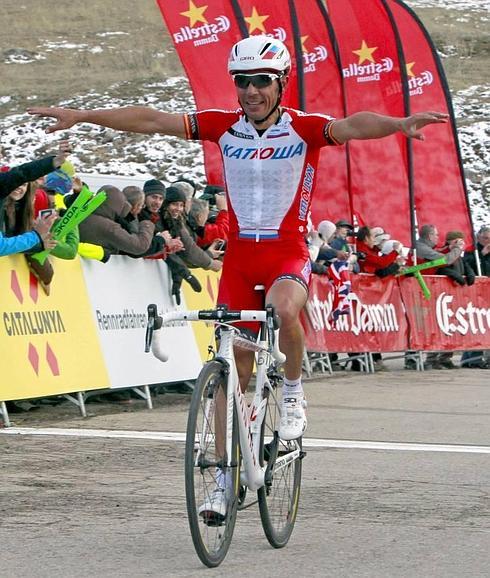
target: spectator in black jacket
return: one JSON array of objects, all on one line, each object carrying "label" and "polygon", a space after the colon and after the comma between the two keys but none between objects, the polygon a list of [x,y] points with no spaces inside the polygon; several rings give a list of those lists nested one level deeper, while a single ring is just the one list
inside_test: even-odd
[{"label": "spectator in black jacket", "polygon": [[[476,273],[478,270],[476,259],[476,253],[478,253],[482,276],[490,277],[490,225],[486,225],[481,227],[477,235],[477,239],[476,250],[469,252],[465,252],[463,259]],[[490,369],[490,361],[488,355],[490,352],[478,351],[464,351],[461,361],[461,367],[477,369]]]},{"label": "spectator in black jacket", "polygon": [[0,172],[0,202],[10,194],[15,189],[24,184],[35,180],[59,168],[63,163],[71,152],[68,141],[60,141],[59,148],[57,154],[17,166],[4,172]]}]

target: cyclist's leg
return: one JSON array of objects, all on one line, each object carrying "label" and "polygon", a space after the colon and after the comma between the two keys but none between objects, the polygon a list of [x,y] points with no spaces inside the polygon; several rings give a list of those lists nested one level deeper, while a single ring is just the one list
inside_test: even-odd
[{"label": "cyclist's leg", "polygon": [[306,429],[306,404],[301,380],[304,343],[304,333],[300,320],[300,313],[307,301],[308,287],[311,271],[309,256],[304,243],[291,243],[288,247],[287,258],[279,262],[274,271],[275,276],[267,293],[267,302],[273,304],[281,322],[279,334],[279,345],[282,352],[286,355],[285,372],[279,432],[280,437],[285,440],[291,440],[300,437]]},{"label": "cyclist's leg", "polygon": [[301,378],[304,343],[304,331],[299,316],[307,300],[307,292],[305,287],[301,283],[294,279],[279,278],[273,284],[267,294],[266,302],[272,304],[281,321],[279,336],[279,343],[281,351],[286,355],[285,370],[285,376],[287,380],[297,380]]}]

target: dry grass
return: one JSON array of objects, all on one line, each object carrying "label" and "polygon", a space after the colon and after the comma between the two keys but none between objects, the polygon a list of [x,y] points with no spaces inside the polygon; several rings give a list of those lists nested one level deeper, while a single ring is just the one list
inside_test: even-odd
[{"label": "dry grass", "polygon": [[[103,92],[108,86],[125,81],[152,81],[183,72],[164,26],[155,0],[85,0],[81,2],[60,2],[56,0],[2,0],[2,32],[0,36],[0,94],[14,97],[8,107],[9,111],[24,111],[29,96],[38,95],[38,103],[52,104],[88,91]],[[453,54],[443,60],[451,88],[457,90],[476,84],[489,83],[488,64],[489,38],[482,22],[474,15],[448,10],[422,9],[417,12],[432,34],[438,48],[446,52],[446,47],[451,46]],[[24,64],[5,64],[5,57],[11,49],[20,49],[34,54],[41,53],[46,59]],[[66,42],[89,47],[79,50],[60,48],[46,53],[46,42]],[[126,35],[98,36],[108,32],[126,32]],[[96,45],[104,49],[100,52],[90,52]],[[469,19],[461,23],[461,17]]]}]

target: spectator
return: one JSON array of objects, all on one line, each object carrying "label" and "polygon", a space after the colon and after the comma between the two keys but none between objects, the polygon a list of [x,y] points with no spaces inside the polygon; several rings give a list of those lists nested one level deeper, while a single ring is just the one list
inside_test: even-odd
[{"label": "spectator", "polygon": [[44,180],[44,189],[51,198],[51,205],[57,208],[66,208],[65,206],[64,197],[69,194],[73,186],[72,176],[71,178],[63,169],[60,168],[48,174]]},{"label": "spectator", "polygon": [[[53,249],[57,243],[53,239],[50,233],[51,227],[55,219],[55,215],[48,217],[41,217],[35,220],[32,217],[32,211],[30,214],[32,219],[29,220],[23,216],[18,217],[15,205],[17,201],[21,201],[28,189],[28,185],[24,184],[13,190],[7,198],[7,212],[11,215],[6,219],[5,208],[2,203],[0,207],[0,256],[4,256],[19,253],[24,253],[28,251],[37,252],[47,249]],[[20,204],[25,206],[25,201]]]},{"label": "spectator", "polygon": [[[468,262],[464,260],[462,256],[460,256],[450,265],[438,268],[437,273],[445,275],[452,279],[456,283],[463,286],[466,285],[472,285],[475,281],[475,273]],[[449,231],[446,235],[446,244],[441,250],[442,253],[448,253],[456,246],[461,246],[464,250],[464,234],[460,231]],[[463,245],[460,244],[462,240]]]},{"label": "spectator", "polygon": [[[462,255],[464,243],[462,239],[460,239],[454,244],[449,252],[444,253],[435,249],[439,239],[439,233],[437,227],[431,224],[427,224],[420,227],[419,237],[415,245],[417,261],[420,262],[435,260],[440,258],[444,258],[447,265],[451,265]],[[434,274],[437,269],[427,269],[422,271],[423,274]]]},{"label": "spectator", "polygon": [[155,232],[162,232],[165,228],[163,221],[162,207],[165,197],[166,188],[162,182],[156,179],[150,179],[144,183],[143,190],[145,197],[145,201],[144,206],[139,215],[139,221],[150,220],[155,226]]},{"label": "spectator", "polygon": [[[472,285],[475,280],[475,275],[469,264],[465,263],[461,255],[450,265],[437,268],[437,274],[447,276],[459,285]],[[446,351],[442,352],[427,352],[424,369],[455,369],[456,365],[452,361],[453,351]],[[464,234],[459,231],[449,231],[446,235],[446,243],[440,252],[445,254],[450,253],[453,248],[457,246],[464,250]]]},{"label": "spectator", "polygon": [[[481,272],[482,276],[490,277],[490,225],[486,225],[481,227],[477,234],[477,241],[475,250],[469,252],[465,252],[463,259],[475,272],[478,271],[476,260],[477,253],[480,262]],[[465,368],[482,369],[490,369],[490,360],[489,355],[490,351],[486,352],[487,359],[485,359],[485,351],[464,351],[462,357],[461,362],[461,366]]]},{"label": "spectator", "polygon": [[139,222],[137,232],[133,233],[129,231],[129,227],[121,224],[131,212],[131,206],[121,191],[114,186],[104,185],[98,192],[105,191],[108,199],[80,224],[80,241],[102,246],[107,253],[112,254],[124,253],[134,255],[143,255],[151,245],[155,225],[148,220]]},{"label": "spectator", "polygon": [[209,222],[209,202],[201,198],[192,198],[191,207],[187,217],[187,223],[199,247],[206,249],[216,241],[223,241],[223,247],[228,237],[229,223],[229,219],[225,195],[216,195],[216,206],[219,211],[214,222]]},{"label": "spectator", "polygon": [[211,247],[206,252],[198,246],[192,238],[185,224],[184,214],[185,194],[178,189],[173,187],[169,187],[166,192],[165,201],[163,205],[163,219],[165,227],[173,238],[180,238],[184,245],[184,251],[180,254],[190,267],[199,267],[215,271],[219,271],[223,265],[218,259],[223,253],[223,251],[217,251]]},{"label": "spectator", "polygon": [[70,147],[67,140],[60,142],[58,151],[56,155],[46,157],[32,162],[26,163],[10,169],[0,172],[0,210],[2,200],[8,196],[14,189],[24,184],[35,180],[61,166],[70,152]]},{"label": "spectator", "polygon": [[357,233],[358,242],[357,247],[361,271],[367,273],[373,273],[379,277],[383,278],[387,276],[396,274],[405,260],[401,257],[395,249],[386,255],[380,255],[380,252],[375,244],[375,238],[372,231],[369,227],[365,226],[359,229]]},{"label": "spectator", "polygon": [[330,246],[338,251],[342,251],[346,254],[343,257],[345,260],[351,252],[351,248],[347,242],[347,237],[353,233],[355,227],[343,218],[335,223],[336,229],[335,233],[330,243]]},{"label": "spectator", "polygon": [[175,253],[184,251],[184,245],[179,236],[172,237],[164,220],[163,204],[166,194],[166,189],[162,182],[155,178],[145,182],[143,188],[145,205],[138,215],[140,220],[148,219],[154,223],[156,232],[149,248],[143,256],[147,258],[164,258],[169,269],[172,279],[171,293],[174,297],[178,306],[181,302],[180,291],[183,279],[190,284],[194,291],[201,292],[202,288],[200,282],[190,271],[183,258]]},{"label": "spectator", "polygon": [[177,180],[170,185],[176,188],[185,194],[186,199],[185,204],[185,214],[188,215],[191,209],[192,201],[194,197],[195,193],[195,187],[191,183],[186,180]]},{"label": "spectator", "polygon": [[128,220],[128,226],[130,231],[134,233],[139,230],[138,217],[145,205],[145,195],[143,191],[140,187],[134,186],[126,186],[122,191],[122,192],[131,206],[130,212],[127,216],[131,215],[133,218]]}]

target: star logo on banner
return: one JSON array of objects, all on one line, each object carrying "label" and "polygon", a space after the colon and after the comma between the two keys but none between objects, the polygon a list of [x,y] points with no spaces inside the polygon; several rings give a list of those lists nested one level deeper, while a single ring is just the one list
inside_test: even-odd
[{"label": "star logo on banner", "polygon": [[188,18],[189,18],[189,23],[190,27],[194,27],[197,22],[200,22],[205,24],[208,22],[204,15],[204,13],[208,7],[207,5],[197,7],[192,0],[189,0],[189,10],[179,14]]},{"label": "star logo on banner", "polygon": [[365,61],[369,61],[375,64],[375,60],[373,54],[379,47],[374,47],[370,48],[363,39],[361,47],[359,50],[355,50],[352,52],[359,56],[359,65],[362,65]]},{"label": "star logo on banner", "polygon": [[415,62],[410,62],[412,63],[406,63],[406,70],[407,76],[411,77],[415,77],[415,74],[412,69],[415,64]]},{"label": "star logo on banner", "polygon": [[310,37],[307,35],[305,36],[301,36],[301,39],[302,53],[308,53],[308,49],[305,46],[305,44],[306,40]]},{"label": "star logo on banner", "polygon": [[252,15],[249,17],[244,17],[244,20],[248,23],[249,27],[249,34],[252,34],[256,29],[266,34],[266,30],[263,22],[269,18],[269,15],[265,15],[263,16],[259,15],[254,5],[252,11]]}]

